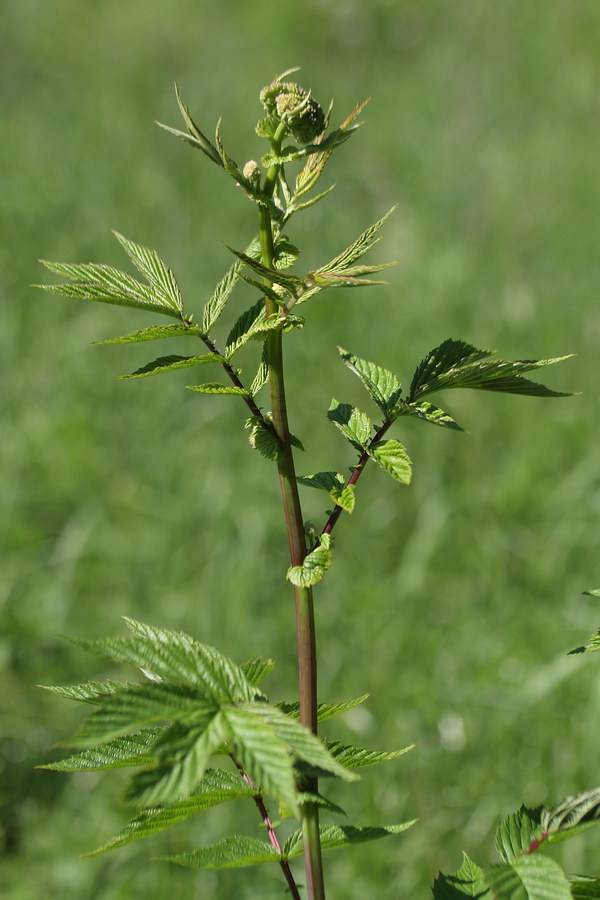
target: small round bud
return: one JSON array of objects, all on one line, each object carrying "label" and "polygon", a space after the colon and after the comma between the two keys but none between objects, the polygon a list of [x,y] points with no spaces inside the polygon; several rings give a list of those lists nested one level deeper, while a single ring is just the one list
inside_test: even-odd
[{"label": "small round bud", "polygon": [[260,176],[260,168],[258,164],[255,160],[250,160],[243,166],[243,173],[244,177],[250,181],[254,182],[259,180]]},{"label": "small round bud", "polygon": [[275,117],[287,124],[295,140],[303,144],[311,143],[323,130],[325,126],[325,116],[321,107],[305,89],[294,83],[277,81],[262,89],[260,96],[261,101],[270,116]]}]

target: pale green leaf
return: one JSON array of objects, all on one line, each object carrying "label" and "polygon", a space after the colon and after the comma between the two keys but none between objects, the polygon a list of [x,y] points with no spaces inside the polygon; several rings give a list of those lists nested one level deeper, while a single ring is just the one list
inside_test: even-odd
[{"label": "pale green leaf", "polygon": [[495,900],[571,900],[572,896],[567,878],[559,865],[553,860],[540,854],[519,857],[511,864],[493,866],[484,870],[483,877],[484,882],[492,892]]},{"label": "pale green leaf", "polygon": [[248,439],[251,447],[257,450],[267,459],[271,461],[277,461],[281,458],[282,452],[282,447],[278,437],[271,426],[265,424],[265,420],[261,420],[256,417],[250,417],[247,421],[246,425],[250,430]]},{"label": "pale green leaf", "polygon": [[394,373],[373,363],[355,356],[342,348],[337,347],[342,359],[348,368],[357,375],[374,401],[379,407],[387,418],[399,399],[401,392],[401,385]]},{"label": "pale green leaf", "polygon": [[189,867],[205,869],[224,869],[248,866],[271,862],[279,862],[281,858],[271,844],[254,838],[236,835],[222,840],[215,844],[199,848],[193,851],[159,858],[166,861]]},{"label": "pale green leaf", "polygon": [[[289,568],[286,577],[293,584],[300,587],[308,587],[317,584],[324,576],[331,563],[332,557],[332,552],[330,547],[321,543],[321,545],[307,554],[301,566],[293,566]],[[323,538],[328,536],[321,535],[319,540],[323,541]]]},{"label": "pale green leaf", "polygon": [[[218,151],[200,130],[192,118],[188,106],[184,104],[180,95],[177,84],[175,84],[175,91],[178,105],[190,137],[188,139],[186,135],[181,135],[199,149],[203,151],[209,158],[218,165],[222,166],[222,162]],[[161,123],[156,123],[169,130],[174,131],[166,126],[162,126]]]},{"label": "pale green leaf", "polygon": [[135,331],[119,337],[92,342],[99,345],[111,344],[134,343],[189,335],[197,338],[201,333],[199,328],[194,325],[182,322],[163,326],[152,326],[141,330]]},{"label": "pale green leaf", "polygon": [[134,686],[133,684],[113,681],[105,682],[89,682],[81,684],[60,686],[54,686],[38,685],[43,689],[62,697],[94,704],[98,704],[103,702],[105,698],[114,694],[121,690]]},{"label": "pale green leaf", "polygon": [[570,829],[585,822],[600,822],[600,787],[564,799],[551,810],[543,810],[541,816],[541,824],[544,832],[556,832]]},{"label": "pale green leaf", "polygon": [[335,487],[330,491],[329,495],[335,504],[339,506],[350,514],[354,511],[356,501],[354,487],[353,485],[347,485],[342,488]]},{"label": "pale green leaf", "polygon": [[213,353],[210,353],[197,356],[183,356],[173,355],[160,357],[148,363],[142,367],[127,375],[120,376],[121,379],[131,379],[149,376],[210,363],[221,363],[225,360],[218,355]]},{"label": "pale green leaf", "polygon": [[243,388],[232,385],[228,385],[216,382],[210,382],[197,385],[187,385],[186,388],[190,390],[205,394],[210,394],[235,395],[245,397],[250,397],[251,395],[249,391]]},{"label": "pale green leaf", "polygon": [[277,735],[275,728],[261,717],[244,708],[233,707],[225,709],[223,713],[230,731],[230,738],[233,744],[235,758],[256,785],[263,791],[273,796],[284,804],[297,815],[298,811],[293,766],[286,744]]},{"label": "pale green leaf", "polygon": [[[336,717],[352,709],[366,701],[370,695],[366,693],[356,698],[336,704],[320,703],[317,707],[317,721],[320,722]],[[281,702],[276,706],[289,716],[299,717],[299,703],[296,701],[292,702]]]},{"label": "pale green leaf", "polygon": [[369,445],[367,449],[370,456],[387,472],[397,481],[403,484],[410,484],[412,473],[412,466],[411,461],[403,445],[394,440],[384,440],[375,442]]},{"label": "pale green leaf", "polygon": [[61,772],[81,772],[137,766],[151,765],[154,761],[151,750],[156,740],[163,731],[163,728],[149,728],[136,733],[115,739],[104,744],[71,756],[60,761],[36,767]]},{"label": "pale green leaf", "polygon": [[588,590],[581,592],[585,595],[595,597],[600,597],[600,589],[591,589],[593,590]]},{"label": "pale green leaf", "polygon": [[341,253],[326,264],[315,271],[314,275],[320,275],[333,272],[339,272],[346,269],[363,256],[375,245],[379,239],[376,235],[385,222],[396,208],[395,205],[379,220],[367,229],[350,245]]},{"label": "pale green leaf", "polygon": [[263,348],[260,365],[252,382],[250,388],[250,392],[253,397],[268,383],[269,377],[268,354],[267,342],[265,341],[263,345]]},{"label": "pale green leaf", "polygon": [[327,414],[329,419],[356,448],[360,450],[364,449],[370,438],[373,426],[367,415],[357,408],[349,404],[339,403],[334,397]]},{"label": "pale green leaf", "polygon": [[447,412],[426,401],[420,401],[409,403],[401,401],[396,407],[394,411],[394,416],[411,415],[435,425],[460,431],[464,431]]},{"label": "pale green leaf", "polygon": [[413,749],[417,745],[412,744],[402,749],[394,751],[378,751],[355,747],[350,745],[346,745],[338,741],[325,741],[325,745],[330,753],[340,764],[349,769],[361,768],[377,764],[395,759],[403,755]]},{"label": "pale green leaf", "polygon": [[262,298],[254,304],[240,315],[234,324],[226,339],[225,356],[230,357],[238,349],[256,334],[260,327],[266,323],[266,318],[264,302]]},{"label": "pale green leaf", "polygon": [[182,298],[178,285],[171,269],[161,260],[156,251],[147,248],[133,242],[114,230],[115,235],[138,270],[142,273],[159,297],[168,305],[181,312],[183,308]]},{"label": "pale green leaf", "polygon": [[275,245],[274,251],[273,264],[274,268],[279,271],[285,270],[294,265],[298,258],[299,254],[299,249],[286,238],[283,234],[278,239]]},{"label": "pale green leaf", "polygon": [[220,770],[208,770],[193,793],[185,799],[176,801],[163,807],[144,809],[137,815],[113,838],[105,844],[84,856],[93,856],[150,836],[184,820],[204,810],[234,799],[256,796],[257,792],[237,773]]},{"label": "pale green leaf", "polygon": [[269,268],[245,253],[236,250],[230,246],[226,245],[229,250],[235,255],[247,266],[252,269],[260,276],[272,284],[279,285],[287,290],[290,294],[294,295],[300,288],[304,287],[304,281],[297,276],[287,273],[285,274],[278,270]]},{"label": "pale green leaf", "polygon": [[212,295],[204,307],[202,314],[202,330],[204,334],[208,334],[219,317],[225,306],[233,290],[239,279],[241,266],[241,262],[236,261],[217,285]]},{"label": "pale green leaf", "polygon": [[533,809],[522,806],[518,811],[505,818],[497,829],[495,839],[496,848],[504,861],[510,863],[516,858],[526,853],[534,842],[539,841],[542,836],[541,820],[542,806]]},{"label": "pale green leaf", "polygon": [[600,629],[590,640],[588,644],[572,649],[574,650],[569,651],[569,655],[577,654],[587,652],[596,652],[600,650]]},{"label": "pale green leaf", "polygon": [[[382,827],[374,826],[359,827],[351,826],[325,825],[319,827],[322,850],[334,849],[379,839],[404,832],[417,821],[413,820],[401,824]],[[283,849],[283,856],[288,859],[301,855],[303,851],[303,844],[302,831],[297,829],[286,842]]]}]

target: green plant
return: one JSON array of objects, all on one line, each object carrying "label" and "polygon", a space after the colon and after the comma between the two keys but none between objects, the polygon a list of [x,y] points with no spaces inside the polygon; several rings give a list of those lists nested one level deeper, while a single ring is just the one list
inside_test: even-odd
[{"label": "green plant", "polygon": [[[204,343],[201,355],[162,355],[124,378],[140,378],[207,364],[221,368],[226,380],[189,385],[196,393],[238,396],[248,409],[247,429],[250,445],[277,467],[290,554],[288,574],[295,600],[299,684],[298,701],[272,705],[260,686],[275,664],[258,657],[238,666],[217,650],[187,636],[126,619],[130,636],[74,643],[100,656],[139,668],[147,678],[143,683],[99,682],[47,689],[59,695],[95,706],[75,736],[62,743],[80,752],[45,767],[64,772],[136,766],[125,800],[137,813],[119,834],[94,852],[100,853],[157,832],[200,811],[231,799],[248,798],[255,803],[269,840],[237,835],[197,850],[168,857],[173,863],[204,868],[224,868],[271,862],[279,865],[293,897],[301,896],[289,860],[303,853],[307,895],[311,900],[325,897],[321,852],[406,831],[413,821],[384,826],[320,825],[319,815],[344,812],[320,792],[319,781],[330,778],[354,781],[357,769],[395,758],[411,748],[382,753],[317,738],[317,722],[339,715],[365,700],[365,696],[340,703],[318,703],[313,589],[332,565],[334,528],[343,512],[354,512],[357,482],[371,459],[401,485],[410,484],[412,463],[401,442],[385,435],[405,415],[450,430],[462,430],[450,415],[430,402],[429,395],[455,387],[544,397],[567,396],[525,378],[523,374],[565,359],[504,361],[459,339],[443,341],[419,363],[405,392],[396,374],[340,348],[341,361],[358,377],[377,409],[377,424],[359,408],[333,399],[327,415],[358,456],[348,478],[337,470],[297,476],[293,451],[303,446],[289,429],[283,359],[283,335],[304,326],[296,308],[328,288],[374,286],[383,282],[370,278],[394,263],[366,264],[360,261],[374,245],[391,210],[331,260],[306,274],[291,273],[300,253],[286,234],[291,217],[321,201],[333,188],[313,193],[332,155],[358,129],[362,103],[336,128],[329,130],[331,109],[326,114],[309,92],[286,79],[294,69],[278,77],[259,94],[265,113],[255,130],[270,145],[266,155],[241,167],[224,151],[219,123],[213,143],[202,133],[177,92],[186,131],[161,126],[200,151],[228,175],[258,209],[258,234],[241,250],[230,248],[235,260],[204,307],[199,325],[185,308],[174,274],[155,252],[115,234],[145,282],[114,268],[102,265],[43,262],[46,267],[69,281],[40,287],[71,298],[104,302],[161,314],[174,320],[172,324],[152,326],[101,343],[129,343],[191,337]],[[320,530],[304,524],[297,485],[325,491],[332,505]],[[257,296],[235,320],[223,342],[214,331],[234,291],[241,287]],[[250,384],[243,379],[234,357],[252,342],[257,348],[257,370]],[[301,825],[284,840],[266,804],[277,803],[278,819],[298,819]],[[269,386],[271,411],[264,411],[260,395]],[[208,768],[213,755],[222,758],[220,768]],[[288,167],[301,163],[293,181]]]}]

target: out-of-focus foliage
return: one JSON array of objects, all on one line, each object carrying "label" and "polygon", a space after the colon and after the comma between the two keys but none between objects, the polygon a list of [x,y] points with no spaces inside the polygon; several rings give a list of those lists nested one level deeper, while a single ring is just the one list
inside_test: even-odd
[{"label": "out-of-focus foliage", "polygon": [[[99,677],[97,665],[54,635],[63,632],[91,639],[114,631],[121,614],[184,630],[242,660],[255,651],[277,658],[282,697],[294,692],[294,645],[285,542],[272,469],[247,447],[242,405],[181,390],[189,372],[131,382],[114,377],[147,362],[147,347],[89,347],[88,342],[139,329],[137,312],[58,300],[27,287],[41,276],[36,257],[124,264],[111,227],[158,251],[175,270],[185,304],[198,320],[212,288],[232,261],[227,248],[255,229],[253,206],[206,159],[158,130],[152,119],[176,125],[171,84],[176,79],[194,115],[208,129],[221,114],[226,145],[240,162],[258,153],[251,127],[261,113],[254,89],[293,64],[323,103],[332,93],[340,116],[369,94],[373,99],[360,116],[367,123],[324,172],[323,189],[336,180],[335,197],[291,221],[287,233],[315,269],[397,202],[372,261],[400,260],[384,288],[328,291],[304,309],[311,341],[287,340],[292,427],[306,447],[300,472],[342,471],[354,458],[325,418],[332,395],[361,405],[365,391],[339,364],[337,343],[397,373],[411,373],[428,350],[450,335],[515,359],[578,355],[545,379],[551,387],[583,391],[576,400],[552,402],[456,391],[448,395],[448,413],[471,430],[467,436],[405,418],[395,429],[417,465],[412,486],[398,491],[375,465],[359,482],[355,513],[339,524],[333,568],[318,597],[321,701],[372,691],[371,702],[346,713],[347,742],[370,748],[419,743],[400,767],[373,772],[346,809],[352,821],[421,819],[396,845],[386,841],[326,858],[337,898],[425,896],[436,871],[455,871],[463,845],[485,866],[499,810],[553,801],[598,783],[598,675],[594,655],[563,655],[597,624],[596,600],[579,595],[597,576],[600,469],[598,462],[598,404],[600,189],[597,177],[600,6],[593,0],[566,3],[387,0],[303,4],[158,2],[84,3],[73,0],[4,0],[0,36],[3,178],[0,253],[3,382],[1,635],[2,699],[1,791],[4,852],[0,883],[14,900],[37,900],[41,894],[99,900],[196,896],[279,897],[279,872],[199,873],[152,864],[142,843],[94,859],[77,859],[124,827],[118,779],[87,772],[68,778],[32,767],[48,760],[48,745],[75,727],[79,715],[33,686]],[[245,813],[227,807],[174,829],[165,856],[219,841]],[[593,870],[597,844],[594,834],[556,848],[569,871]],[[322,505],[320,492],[305,491],[306,516],[315,518]],[[249,808],[244,830],[262,835]],[[273,583],[267,572],[280,559],[281,583]],[[246,501],[233,517],[233,497]]]}]

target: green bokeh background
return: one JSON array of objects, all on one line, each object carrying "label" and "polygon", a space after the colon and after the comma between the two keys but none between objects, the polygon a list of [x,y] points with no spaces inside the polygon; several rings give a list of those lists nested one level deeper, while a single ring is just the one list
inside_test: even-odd
[{"label": "green bokeh background", "polygon": [[[59,633],[91,637],[119,631],[121,614],[189,631],[241,661],[257,651],[280,660],[269,687],[275,700],[295,692],[293,614],[285,582],[286,548],[273,469],[247,446],[241,403],[185,392],[186,372],[136,383],[114,378],[152,358],[155,347],[91,347],[88,343],[152,323],[143,313],[76,303],[35,292],[27,285],[43,279],[36,258],[125,264],[111,227],[159,251],[175,270],[189,308],[197,311],[230,262],[222,241],[241,247],[255,231],[254,208],[208,160],[153,127],[154,118],[177,126],[173,79],[207,132],[222,113],[226,147],[241,163],[263,152],[254,132],[258,89],[278,71],[300,64],[302,80],[324,104],[334,95],[338,119],[369,94],[365,127],[335,156],[327,182],[338,182],[332,198],[295,220],[289,236],[306,250],[306,268],[333,255],[393,204],[400,204],[372,258],[401,260],[383,289],[330,291],[306,307],[307,326],[286,341],[292,427],[306,445],[298,467],[304,472],[349,466],[353,456],[323,415],[332,396],[368,407],[359,385],[337,360],[336,343],[408,376],[424,353],[448,336],[499,349],[506,358],[550,357],[573,351],[575,359],[545,374],[547,384],[583,395],[558,401],[455,392],[445,404],[470,433],[460,435],[407,420],[397,432],[415,461],[414,484],[406,490],[373,469],[360,483],[356,513],[339,522],[334,569],[317,592],[321,700],[372,692],[369,703],[326,731],[373,749],[419,744],[406,758],[366,772],[361,785],[331,790],[355,824],[422,820],[405,835],[325,857],[331,899],[426,897],[435,871],[456,869],[463,846],[482,864],[493,861],[492,833],[501,813],[597,785],[600,692],[596,659],[565,656],[598,626],[597,603],[580,592],[600,582],[598,416],[600,187],[598,182],[600,6],[595,0],[398,0],[223,3],[182,0],[4,0],[0,38],[2,125],[1,357],[3,365],[1,632],[2,724],[0,767],[4,853],[0,867],[2,894],[17,900],[68,897],[99,900],[280,897],[284,883],[275,867],[218,874],[171,868],[148,857],[217,840],[233,828],[259,836],[254,809],[241,806],[212,811],[151,841],[89,860],[77,856],[103,842],[125,822],[119,775],[62,776],[32,769],[51,757],[50,745],[75,728],[82,711],[36,689],[36,683],[63,683],[118,673],[56,638]],[[561,851],[572,872],[595,868],[599,836],[593,830]],[[306,491],[306,516],[321,522],[323,504],[316,492]]]}]

